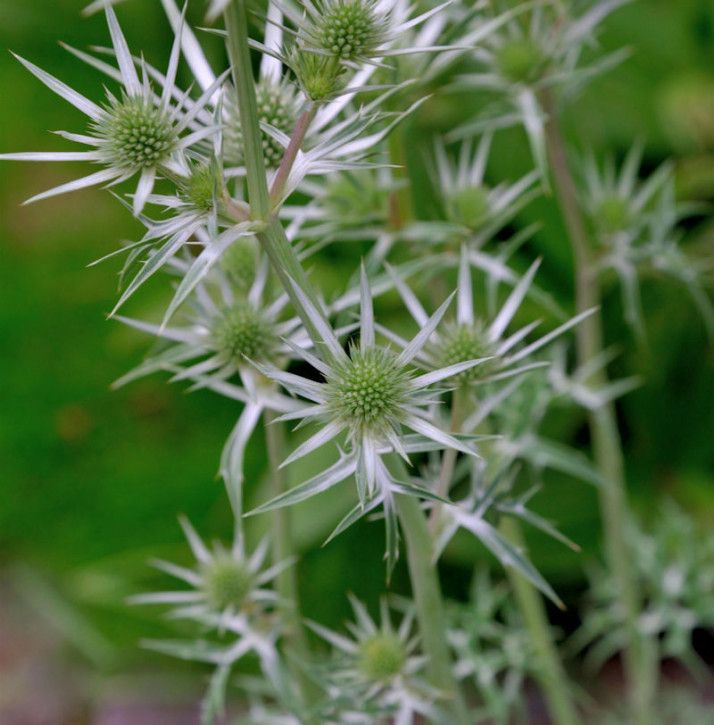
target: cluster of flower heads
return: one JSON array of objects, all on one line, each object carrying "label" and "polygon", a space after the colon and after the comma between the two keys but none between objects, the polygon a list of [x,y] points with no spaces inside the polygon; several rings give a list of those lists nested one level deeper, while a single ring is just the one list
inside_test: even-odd
[{"label": "cluster of flower heads", "polygon": [[459,680],[474,691],[482,705],[472,713],[474,723],[512,723],[514,716],[524,719],[524,684],[537,668],[537,659],[531,643],[505,582],[494,583],[486,568],[479,568],[474,574],[470,589],[470,596],[466,603],[454,604],[449,611],[450,621],[448,639],[454,654],[454,671]]},{"label": "cluster of flower heads", "polygon": [[[400,552],[398,497],[415,497],[429,517],[435,563],[460,530],[477,538],[504,566],[516,570],[556,603],[560,599],[522,551],[497,527],[502,516],[519,519],[573,548],[577,547],[528,506],[547,469],[598,485],[602,481],[584,456],[539,434],[539,426],[552,406],[572,402],[592,410],[630,390],[637,382],[628,378],[594,390],[589,380],[611,360],[606,354],[570,372],[565,337],[593,311],[569,317],[534,283],[539,261],[524,270],[514,256],[537,229],[508,230],[519,212],[533,199],[544,165],[542,96],[554,90],[569,92],[617,58],[582,67],[579,56],[603,17],[627,0],[604,0],[580,17],[564,16],[560,3],[529,3],[497,14],[483,2],[467,10],[449,2],[420,13],[409,0],[277,0],[268,6],[256,96],[261,145],[273,213],[302,261],[336,241],[370,241],[363,264],[336,299],[313,298],[295,282],[281,291],[258,239],[266,223],[254,220],[244,194],[246,160],[237,91],[226,72],[216,73],[174,0],[161,0],[175,37],[165,75],[130,52],[110,2],[92,3],[89,12],[104,6],[113,48],[98,55],[67,49],[121,87],[100,106],[26,60],[20,61],[46,85],[90,118],[86,134],[59,132],[61,136],[90,147],[90,151],[4,154],[0,158],[36,161],[86,160],[103,167],[90,175],[35,196],[30,201],[94,185],[116,186],[138,175],[137,187],[124,202],[147,229],[141,239],[107,255],[126,254],[118,309],[154,274],[161,271],[172,281],[173,295],[160,321],[117,319],[162,341],[155,351],[116,385],[158,372],[229,398],[243,407],[222,451],[219,467],[237,523],[233,546],[211,548],[182,520],[197,565],[191,569],[159,560],[155,565],[189,588],[134,597],[134,602],[170,605],[173,618],[192,620],[211,640],[147,643],[162,652],[215,665],[203,718],[210,723],[223,708],[224,694],[236,663],[250,653],[257,656],[265,681],[247,687],[252,702],[250,722],[400,723],[440,719],[443,694],[428,684],[411,606],[400,604],[401,622],[396,628],[384,603],[377,623],[356,599],[349,637],[309,623],[335,650],[328,664],[297,663],[322,689],[316,701],[304,702],[280,647],[287,625],[273,582],[291,561],[267,563],[267,544],[249,552],[243,530],[245,449],[262,419],[294,422],[308,433],[282,463],[284,467],[329,446],[333,461],[316,474],[247,513],[257,514],[298,503],[340,485],[354,485],[354,505],[336,525],[330,539],[370,513],[383,518],[388,576]],[[674,210],[666,168],[646,182],[637,182],[638,156],[632,153],[619,174],[587,165],[582,202],[604,251],[599,261],[631,284],[633,269],[645,261],[686,278],[691,270],[678,250],[675,228],[683,212]],[[511,110],[434,142],[429,156],[439,220],[401,218],[393,209],[402,184],[387,156],[384,141],[395,126],[424,102],[423,87],[466,56],[484,71],[460,76],[457,85],[480,86],[503,94]],[[506,721],[532,663],[516,627],[493,624],[503,613],[503,598],[481,577],[475,601],[480,609],[456,614],[450,638],[459,680],[469,679],[486,705],[486,716]],[[488,184],[487,164],[494,131],[517,121],[526,126],[539,169],[510,183]],[[400,300],[413,323],[411,338],[380,323],[372,301],[388,293]],[[196,81],[197,93],[176,86],[182,58]],[[284,167],[294,128],[307,124],[292,163]],[[534,307],[557,319],[543,332],[531,313]],[[453,275],[458,283],[452,295],[430,282]],[[228,3],[213,0],[208,19],[216,19]],[[454,138],[466,138],[455,155],[447,144]],[[696,300],[707,310],[706,298],[696,286]],[[433,293],[428,301],[420,297],[424,285]],[[404,249],[417,258],[400,263]]]},{"label": "cluster of flower heads", "polygon": [[[714,589],[714,541],[707,536],[702,525],[672,502],[668,502],[661,510],[651,531],[644,530],[641,525],[633,521],[628,531],[628,540],[643,601],[638,626],[656,647],[658,660],[670,658],[679,660],[696,675],[706,672],[706,665],[693,648],[692,636],[696,628],[711,628],[714,623],[712,596]],[[598,566],[593,571],[581,629],[577,631],[569,643],[572,651],[586,650],[585,663],[595,671],[621,649],[626,635],[621,612],[616,602],[616,583]]]}]

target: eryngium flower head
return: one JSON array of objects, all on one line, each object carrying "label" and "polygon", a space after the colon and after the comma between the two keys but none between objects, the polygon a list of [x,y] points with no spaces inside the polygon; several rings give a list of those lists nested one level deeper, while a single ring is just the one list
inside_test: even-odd
[{"label": "eryngium flower head", "polygon": [[166,76],[162,76],[162,90],[159,98],[151,88],[148,65],[143,64],[141,81],[112,7],[108,4],[105,9],[118,69],[113,68],[80,51],[69,49],[72,53],[121,81],[121,92],[118,98],[108,92],[108,102],[101,106],[83,96],[30,62],[18,57],[21,63],[49,88],[80,110],[91,119],[90,134],[58,133],[71,140],[89,146],[91,150],[82,152],[14,153],[0,155],[3,159],[37,161],[69,161],[84,160],[103,165],[104,169],[34,196],[28,202],[95,185],[121,182],[138,173],[140,178],[133,200],[134,213],[138,215],[152,192],[157,174],[165,172],[180,176],[184,175],[183,150],[216,132],[209,117],[204,116],[204,107],[219,84],[219,80],[195,101],[176,102],[174,98],[179,94],[175,85],[181,39],[180,33],[176,35]]},{"label": "eryngium flower head", "polygon": [[377,434],[383,433],[398,421],[400,408],[409,403],[409,372],[399,361],[396,354],[389,349],[376,347],[362,351],[353,347],[348,358],[337,363],[327,377],[327,403],[330,413],[350,426]]},{"label": "eryngium flower head", "polygon": [[271,322],[264,317],[261,310],[257,309],[244,301],[239,301],[226,311],[214,322],[212,332],[213,341],[216,349],[227,361],[233,362],[237,367],[246,364],[246,359],[263,361],[270,358],[279,342]]},{"label": "eryngium flower head", "polygon": [[387,681],[399,674],[404,666],[407,656],[405,645],[394,632],[378,632],[369,635],[360,643],[358,655],[358,670],[366,678],[373,681]]},{"label": "eryngium flower head", "polygon": [[[240,512],[242,504],[243,460],[246,445],[265,408],[282,413],[301,407],[298,402],[277,392],[272,382],[266,380],[250,365],[250,360],[267,361],[279,366],[293,354],[290,345],[309,347],[309,341],[296,318],[286,319],[281,318],[288,299],[266,300],[267,260],[262,260],[248,288],[242,286],[236,291],[226,273],[217,266],[199,284],[188,300],[191,309],[182,325],[158,325],[119,316],[120,321],[171,343],[115,382],[115,386],[123,385],[140,377],[159,371],[173,371],[175,381],[189,380],[198,387],[211,389],[244,405],[241,414],[226,443],[221,457],[220,472],[226,483],[234,510]],[[256,265],[256,241],[250,237],[246,247],[240,246],[239,258],[252,253],[251,264]],[[183,275],[191,268],[175,263]],[[231,382],[236,376],[240,378],[241,385]]]},{"label": "eryngium flower head", "polygon": [[330,688],[338,692],[348,690],[361,693],[365,702],[387,708],[392,712],[394,722],[409,724],[416,722],[420,716],[431,722],[438,719],[435,703],[441,695],[426,684],[420,676],[427,659],[417,652],[418,639],[412,635],[415,612],[412,605],[408,605],[398,628],[393,625],[386,600],[380,601],[380,620],[375,621],[360,601],[351,596],[350,600],[354,613],[354,620],[346,624],[350,636],[342,635],[311,621],[307,624],[334,648],[333,659],[327,675]]},{"label": "eryngium flower head", "polygon": [[[489,357],[494,358],[496,353],[494,345],[488,338],[483,322],[477,319],[472,324],[464,323],[452,323],[446,326],[438,345],[434,346],[433,354],[439,365],[444,367],[472,359]],[[487,375],[499,366],[497,359],[492,359],[477,368],[472,368],[454,376],[454,381],[465,385]]]},{"label": "eryngium flower head", "polygon": [[265,587],[291,562],[284,562],[265,569],[264,565],[268,548],[266,539],[250,556],[246,553],[242,537],[238,536],[229,549],[217,544],[210,550],[188,521],[182,517],[179,521],[196,560],[195,568],[187,568],[160,560],[152,562],[156,568],[182,581],[190,586],[189,590],[142,594],[131,598],[133,604],[167,604],[175,606],[174,615],[202,622],[215,624],[239,615],[251,616],[264,610],[277,601],[277,595],[270,589]]},{"label": "eryngium flower head", "polygon": [[[456,319],[442,331],[433,330],[428,343],[418,356],[421,363],[437,369],[458,364],[473,359],[472,354],[484,360],[483,364],[459,372],[453,379],[460,385],[472,385],[496,381],[520,375],[548,364],[533,359],[533,354],[574,326],[595,310],[593,309],[580,313],[534,341],[524,345],[525,338],[537,327],[538,322],[528,324],[509,334],[507,331],[532,285],[540,260],[536,260],[510,293],[496,314],[489,320],[476,314],[471,273],[466,245],[462,245],[458,278]],[[395,286],[416,323],[422,327],[429,316],[414,293],[397,274],[388,268]]]},{"label": "eryngium flower head", "polygon": [[201,567],[203,592],[210,607],[217,611],[222,611],[228,608],[240,610],[254,585],[254,574],[244,561],[235,558],[226,552],[215,556],[212,560]]},{"label": "eryngium flower head", "polygon": [[107,161],[118,168],[125,167],[129,170],[153,168],[169,159],[178,144],[178,138],[169,115],[165,110],[157,106],[149,99],[143,96],[128,96],[124,95],[121,100],[112,99],[106,108],[107,116],[93,126],[103,140]]},{"label": "eryngium flower head", "polygon": [[[256,85],[256,98],[258,119],[261,125],[266,125],[288,136],[293,132],[298,113],[298,100],[293,86],[288,81],[277,81],[269,77],[260,79]],[[227,126],[223,131],[228,159],[236,163],[243,163],[243,138],[236,103],[230,103],[228,111],[229,119]],[[261,136],[264,157],[267,168],[277,168],[282,158],[285,148],[263,128]]]},{"label": "eryngium flower head", "polygon": [[448,221],[463,227],[472,246],[478,247],[491,238],[511,220],[537,193],[533,188],[538,173],[530,172],[512,184],[502,183],[490,188],[484,181],[492,142],[492,134],[488,133],[482,136],[476,145],[471,137],[462,143],[456,158],[449,156],[442,140],[437,140],[434,149],[436,172],[434,176],[434,185],[442,192],[444,212]]},{"label": "eryngium flower head", "polygon": [[377,0],[326,0],[318,4],[318,15],[310,34],[312,40],[316,41],[316,46],[329,53],[345,60],[354,60],[358,58],[371,56],[382,41],[384,36],[383,26],[377,10]]},{"label": "eryngium flower head", "polygon": [[505,80],[515,83],[529,83],[537,81],[541,74],[545,70],[547,58],[544,52],[532,37],[509,39],[495,51],[495,63],[498,70]]},{"label": "eryngium flower head", "polygon": [[433,405],[441,391],[434,385],[485,361],[470,360],[425,373],[415,367],[414,361],[444,315],[452,298],[447,299],[410,342],[404,342],[400,351],[377,344],[371,294],[363,266],[360,285],[361,308],[359,345],[345,351],[322,314],[295,284],[293,289],[323,340],[323,359],[294,347],[323,377],[324,383],[285,372],[272,366],[258,365],[262,373],[309,401],[301,409],[283,416],[283,420],[302,419],[303,423],[318,422],[321,428],[288,456],[283,465],[296,461],[340,436],[346,436],[346,449],[337,462],[321,473],[257,509],[253,513],[289,505],[311,497],[354,475],[360,503],[338,527],[336,533],[381,504],[384,508],[388,537],[388,571],[392,568],[397,557],[398,543],[394,494],[403,494],[429,498],[434,494],[402,480],[397,481],[382,459],[383,455],[397,453],[408,461],[408,453],[451,447],[468,455],[476,455],[472,440],[462,441],[440,428],[433,420]]},{"label": "eryngium flower head", "polygon": [[[475,48],[473,56],[480,66],[477,72],[462,75],[457,84],[500,94],[502,102],[494,105],[495,112],[468,122],[451,134],[451,138],[464,138],[487,128],[494,129],[520,124],[526,132],[537,169],[545,184],[548,178],[544,131],[545,121],[552,109],[542,107],[544,99],[557,95],[570,98],[595,76],[608,70],[623,60],[628,52],[617,51],[588,63],[583,61],[585,46],[593,43],[602,22],[610,13],[631,0],[600,0],[585,5],[586,10],[577,16],[574,9],[582,4],[553,2],[519,3],[507,23],[485,36],[483,44]],[[476,27],[486,27],[493,18],[477,14]]]}]

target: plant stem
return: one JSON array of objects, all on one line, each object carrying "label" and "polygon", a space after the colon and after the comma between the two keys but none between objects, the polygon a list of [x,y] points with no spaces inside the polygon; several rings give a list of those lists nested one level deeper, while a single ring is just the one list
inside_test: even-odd
[{"label": "plant stem", "polygon": [[233,79],[237,94],[243,144],[249,200],[253,219],[266,219],[270,210],[270,205],[262,146],[262,136],[258,118],[257,105],[248,38],[246,14],[246,0],[231,0],[225,11],[225,23],[228,36],[228,52],[231,64]]},{"label": "plant stem", "polygon": [[316,309],[321,310],[319,300],[286,236],[279,219],[271,215],[271,207],[261,141],[261,131],[258,118],[253,74],[248,40],[245,5],[245,0],[232,0],[225,12],[225,20],[228,37],[228,50],[232,68],[232,74],[238,98],[251,217],[266,222],[266,226],[256,234],[293,305],[301,318],[318,351],[325,355],[329,354],[315,325],[296,289],[300,289]]},{"label": "plant stem", "polygon": [[[276,585],[284,620],[286,624],[283,647],[287,656],[288,666],[307,706],[316,696],[315,688],[300,666],[296,666],[294,660],[309,661],[310,655],[309,647],[302,621],[300,609],[296,566],[288,566],[277,576]],[[288,487],[284,471],[280,466],[286,448],[284,424],[276,421],[276,415],[271,411],[266,410],[264,414],[269,473],[273,497],[286,491]],[[285,561],[296,555],[293,543],[289,509],[280,508],[271,511],[273,543],[273,563]]]},{"label": "plant stem", "polygon": [[[435,493],[444,498],[448,497],[457,457],[457,449],[447,448],[443,455],[440,473],[436,488]],[[453,391],[452,398],[451,421],[450,429],[452,433],[460,433],[465,413],[466,391],[460,387]],[[429,520],[430,529],[433,532],[438,523],[443,504],[436,503],[431,513]]]},{"label": "plant stem", "polygon": [[[264,415],[269,474],[273,498],[283,493],[288,489],[284,469],[279,467],[286,449],[283,423],[275,421],[277,416],[271,411],[266,410]],[[284,507],[271,511],[274,547],[273,557],[275,564],[286,560],[294,556],[289,513]],[[298,598],[297,573],[295,567],[291,566],[282,571],[277,578],[276,585],[278,593],[290,610],[287,614],[291,625],[295,625],[295,634],[301,633]]]},{"label": "plant stem", "polygon": [[[640,594],[630,564],[631,556],[625,535],[628,512],[623,454],[613,404],[606,403],[588,415],[595,461],[605,481],[600,488],[600,503],[605,532],[607,559],[616,581],[620,604],[626,620],[628,643],[624,653],[624,666],[631,689],[633,714],[638,725],[650,725],[654,720],[652,702],[657,682],[656,663],[651,645],[638,629]],[[548,120],[546,124],[546,147],[557,199],[572,246],[575,264],[576,308],[579,312],[600,305],[600,289],[593,270],[591,245],[577,197],[577,190],[568,162],[556,101],[552,94],[543,94],[543,101]],[[585,364],[602,351],[602,320],[599,310],[576,327],[578,363]],[[599,387],[607,383],[606,372],[601,369],[590,378],[593,385]]]},{"label": "plant stem", "polygon": [[[229,40],[228,45],[239,102],[240,117],[246,146],[245,152],[249,194],[253,218],[266,220],[266,226],[257,235],[317,350],[329,361],[330,355],[304,301],[303,296],[319,311],[321,309],[316,292],[307,277],[277,217],[270,217],[270,203],[260,142],[260,130],[257,118],[254,83],[251,69],[245,15],[245,0],[233,0],[225,14]],[[407,553],[424,650],[427,655],[433,684],[450,696],[450,702],[456,722],[460,725],[469,725],[467,712],[451,669],[451,660],[446,639],[446,625],[444,609],[436,568],[432,562],[432,544],[426,520],[416,500],[408,496],[397,496],[397,510],[401,520],[407,546]],[[398,466],[404,467],[398,456],[392,456]]]},{"label": "plant stem", "polygon": [[[506,572],[513,587],[520,612],[523,618],[537,661],[535,676],[543,692],[551,718],[558,725],[575,725],[580,721],[576,711],[567,685],[568,679],[552,637],[547,614],[542,597],[529,581],[509,567]],[[520,525],[515,519],[504,517],[500,525],[501,532],[520,549],[525,547]]]},{"label": "plant stem", "polygon": [[302,144],[317,111],[318,106],[314,103],[308,102],[308,108],[303,111],[299,117],[294,130],[274,178],[270,192],[270,200],[273,205],[279,203],[283,195],[289,175]]},{"label": "plant stem", "polygon": [[[468,725],[469,721],[466,707],[453,674],[446,636],[446,616],[436,567],[432,559],[432,541],[426,519],[416,499],[411,496],[396,495],[395,504],[405,538],[408,564],[413,595],[416,607],[423,650],[427,658],[427,669],[431,683],[447,695],[454,719],[461,725]],[[393,456],[389,463],[403,468],[402,461]]]}]

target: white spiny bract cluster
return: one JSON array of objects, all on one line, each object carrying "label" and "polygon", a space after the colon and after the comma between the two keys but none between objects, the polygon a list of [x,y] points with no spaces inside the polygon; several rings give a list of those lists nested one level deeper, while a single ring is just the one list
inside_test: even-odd
[{"label": "white spiny bract cluster", "polygon": [[369,724],[375,722],[375,715],[399,725],[409,725],[421,717],[433,721],[439,719],[438,705],[439,693],[429,686],[424,678],[425,658],[417,652],[418,636],[413,634],[415,615],[414,607],[409,605],[403,614],[399,626],[395,628],[386,598],[380,601],[380,619],[377,623],[370,615],[364,604],[352,596],[350,600],[354,614],[354,621],[347,622],[348,637],[314,622],[308,622],[309,626],[332,647],[333,652],[325,667],[321,677],[327,682],[327,690],[337,696],[345,690],[352,691],[358,700],[373,704],[377,712],[357,714],[349,722]]},{"label": "white spiny bract cluster", "polygon": [[[270,493],[257,489],[255,515],[298,504],[343,484],[353,496],[327,541],[369,514],[383,518],[388,576],[411,532],[403,507],[426,520],[423,577],[461,530],[473,535],[504,566],[518,573],[558,604],[558,596],[500,524],[505,519],[524,522],[576,549],[548,520],[528,508],[547,470],[600,485],[603,481],[584,455],[540,434],[547,412],[570,403],[595,411],[638,384],[634,378],[595,385],[613,356],[606,350],[571,370],[565,336],[594,312],[586,309],[571,317],[533,282],[541,261],[524,261],[524,245],[537,230],[517,223],[545,169],[543,98],[572,91],[617,57],[582,67],[580,53],[604,17],[627,0],[605,0],[574,18],[557,2],[527,2],[498,15],[487,3],[446,3],[426,9],[410,0],[272,0],[267,9],[257,78],[255,118],[237,103],[251,83],[252,67],[215,70],[174,0],[161,0],[175,37],[165,75],[130,53],[109,0],[100,0],[86,11],[105,10],[113,45],[108,59],[67,48],[120,87],[99,106],[27,61],[21,61],[37,78],[90,117],[88,134],[59,133],[91,148],[82,152],[3,154],[0,158],[23,160],[86,160],[104,167],[96,173],[36,196],[33,200],[93,185],[116,186],[139,175],[135,192],[116,195],[146,228],[142,237],[103,258],[126,253],[118,309],[159,270],[171,284],[171,300],[152,322],[121,316],[118,320],[159,340],[149,356],[115,385],[158,372],[226,397],[241,407],[219,459],[237,529],[232,548],[209,547],[181,520],[197,564],[192,569],[159,560],[156,567],[183,582],[184,589],[140,595],[133,602],[169,605],[171,617],[189,620],[212,640],[146,643],[162,652],[215,665],[202,719],[210,725],[221,715],[232,669],[248,653],[258,657],[262,679],[246,686],[251,723],[451,723],[454,699],[433,676],[422,600],[401,607],[403,619],[395,629],[385,603],[378,624],[355,598],[348,636],[308,623],[335,650],[326,664],[313,652],[298,652],[299,602],[285,601],[283,576],[290,561],[275,545],[270,565],[265,542],[250,552],[243,527],[248,443],[262,421],[270,450],[273,430],[288,440],[277,454],[293,479],[286,488],[275,451],[269,450]],[[639,156],[633,151],[620,173],[588,164],[580,200],[600,249],[599,268],[615,268],[626,280],[642,262],[680,275],[704,310],[708,303],[676,245],[679,218],[666,168],[644,183],[637,180]],[[441,633],[455,654],[454,673],[488,704],[472,715],[505,722],[533,665],[523,632],[499,593],[481,576],[469,606]],[[412,211],[408,175],[387,136],[426,101],[426,85],[486,87],[504,97],[509,108],[425,145],[432,209]],[[525,124],[539,168],[515,180],[494,181],[486,167],[496,130],[518,122]],[[345,263],[320,254],[326,246],[361,242],[364,263],[329,288],[320,271]],[[649,611],[643,626],[667,635],[671,654],[692,614],[673,607]],[[661,579],[673,600],[689,592],[678,568]],[[381,313],[396,301],[407,311],[398,324],[382,324]],[[184,60],[197,89],[179,90],[175,80]],[[290,537],[278,512],[272,527],[282,546]],[[212,0],[207,11],[211,21],[228,9],[226,0]],[[252,194],[257,184],[266,200],[260,214]],[[453,77],[460,63],[480,71]],[[284,422],[296,422],[296,429],[285,437]],[[296,478],[319,458],[320,468]],[[306,259],[316,270],[301,275]]]},{"label": "white spiny bract cluster", "polygon": [[[139,62],[132,56],[111,5],[106,5],[106,14],[118,69],[99,61],[107,74],[120,84],[120,94],[116,96],[107,91],[107,103],[100,105],[82,95],[29,61],[17,57],[25,67],[53,91],[84,113],[90,120],[88,134],[57,132],[62,137],[92,148],[82,152],[37,152],[2,154],[0,159],[35,161],[87,161],[105,167],[87,176],[33,196],[27,203],[75,190],[102,184],[115,185],[137,174],[140,178],[133,197],[134,214],[140,214],[158,176],[170,174],[182,176],[186,165],[185,156],[192,146],[215,133],[210,114],[206,115],[206,106],[214,87],[194,102],[175,86],[181,39],[177,34],[172,50],[166,75],[153,74],[143,61]],[[161,84],[160,97],[153,89],[153,80]],[[139,64],[141,76],[136,69]]]},{"label": "white spiny bract cluster", "polygon": [[[683,511],[670,500],[662,508],[651,531],[646,530],[637,522],[631,520],[628,532],[628,546],[634,561],[641,593],[644,601],[638,626],[652,638],[658,660],[679,659],[696,677],[706,671],[706,666],[692,645],[692,636],[696,628],[709,629],[714,625],[714,606],[712,602],[714,587],[714,541],[706,534],[705,525]],[[598,670],[620,649],[625,625],[616,601],[616,584],[611,576],[598,565],[590,573],[591,584],[584,609],[583,623],[568,643],[572,653],[585,652],[585,664],[592,671]]]},{"label": "white spiny bract cluster", "polygon": [[[608,15],[632,0],[601,0],[591,4],[582,15],[574,15],[573,3],[549,2],[522,3],[509,20],[485,38],[472,53],[477,68],[456,78],[454,89],[477,89],[496,95],[496,101],[482,117],[454,131],[449,139],[467,138],[486,129],[522,125],[527,135],[537,170],[543,180],[547,179],[547,166],[545,142],[545,125],[549,111],[544,108],[544,99],[553,98],[556,103],[571,96],[595,76],[612,68],[626,57],[627,51],[619,51],[592,61],[582,60],[587,48],[594,45],[599,26]],[[476,26],[489,22],[489,18],[479,15],[476,19]],[[457,6],[453,12],[463,14],[468,12]]]},{"label": "white spiny bract cluster", "polygon": [[458,679],[474,691],[481,704],[472,714],[474,724],[479,725],[490,723],[506,723],[522,717],[526,680],[537,671],[537,658],[525,628],[505,582],[493,582],[486,568],[478,568],[473,575],[468,602],[453,605],[449,611],[450,624],[448,632],[448,642],[454,653],[454,672]]},{"label": "white spiny bract cluster", "polygon": [[638,177],[642,154],[642,145],[634,144],[625,157],[619,170],[612,157],[600,165],[592,155],[583,161],[581,200],[594,236],[600,246],[597,264],[600,273],[614,273],[620,283],[626,318],[638,334],[644,335],[644,317],[640,298],[639,277],[648,272],[667,275],[682,283],[690,294],[710,332],[714,330],[714,309],[702,286],[702,276],[711,270],[711,263],[691,257],[684,252],[680,244],[682,235],[678,227],[681,220],[702,210],[697,205],[680,203],[677,199],[672,165],[666,162],[644,179]]}]

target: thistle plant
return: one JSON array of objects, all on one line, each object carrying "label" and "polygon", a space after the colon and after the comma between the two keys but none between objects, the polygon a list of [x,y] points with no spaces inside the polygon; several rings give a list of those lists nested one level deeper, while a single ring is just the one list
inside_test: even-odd
[{"label": "thistle plant", "polygon": [[[157,559],[156,568],[181,582],[180,588],[133,596],[134,605],[159,604],[184,625],[185,640],[146,640],[145,645],[168,655],[205,662],[214,668],[202,711],[205,724],[217,723],[234,697],[239,718],[250,723],[529,722],[523,683],[536,682],[554,724],[571,725],[582,715],[544,601],[564,608],[562,596],[531,560],[521,524],[580,551],[545,513],[552,474],[596,486],[601,501],[606,569],[595,582],[576,646],[607,656],[624,652],[630,722],[650,725],[659,656],[689,656],[688,638],[697,623],[711,624],[709,562],[681,558],[695,548],[680,529],[648,538],[633,529],[613,401],[641,383],[636,373],[610,382],[607,369],[616,353],[602,344],[601,289],[614,271],[623,284],[627,321],[642,328],[637,275],[644,270],[666,271],[684,283],[708,322],[713,318],[699,264],[682,251],[680,221],[698,209],[676,202],[669,164],[641,181],[637,144],[620,166],[589,158],[573,174],[559,123],[561,105],[598,73],[615,66],[624,54],[592,58],[599,24],[627,0],[601,0],[580,14],[568,3],[540,0],[509,8],[486,2],[430,4],[408,0],[270,0],[264,13],[244,0],[213,0],[206,11],[212,34],[226,44],[228,65],[218,72],[175,0],[161,0],[174,39],[165,75],[130,52],[111,3],[93,3],[87,10],[105,9],[113,49],[72,53],[119,87],[98,105],[25,59],[20,61],[39,80],[90,117],[89,132],[59,134],[91,148],[82,152],[3,153],[2,160],[87,160],[104,168],[36,196],[31,201],[89,186],[106,185],[146,230],[141,238],[106,254],[99,262],[124,254],[121,291],[111,317],[156,339],[149,356],[114,383],[118,387],[157,373],[193,392],[210,391],[234,403],[236,420],[218,459],[233,522],[232,545],[208,547],[183,517],[181,522],[196,562],[192,568]],[[355,560],[355,582],[361,565],[383,567],[386,590],[376,619],[369,605],[350,595],[354,618],[343,634],[318,621],[320,612],[303,612],[297,584],[301,553],[291,531],[291,507],[300,504],[319,512],[325,491],[340,486],[349,498],[325,541],[377,519],[386,563]],[[487,89],[498,98],[486,115],[440,133],[422,148],[433,210],[415,210],[413,170],[405,162],[408,124],[428,100],[427,88],[437,94]],[[520,213],[551,185],[575,255],[576,299],[564,310],[537,274],[550,260],[532,258],[529,244],[538,229],[520,224]],[[467,602],[444,602],[438,566],[462,540],[484,547],[508,577],[497,584],[480,568]],[[488,158],[501,128],[523,124],[536,168],[515,179],[493,179]],[[150,277],[170,291],[167,305],[144,320],[116,314]],[[567,410],[568,419],[590,421],[593,457],[549,433],[547,423]],[[362,262],[346,271],[335,290],[320,275],[343,244],[359,244]],[[256,491],[245,463],[257,455],[250,443],[262,423],[268,484]],[[268,538],[254,542],[254,516],[271,518]],[[251,656],[259,669],[250,678],[241,666]],[[179,90],[184,71],[193,81]]]}]

